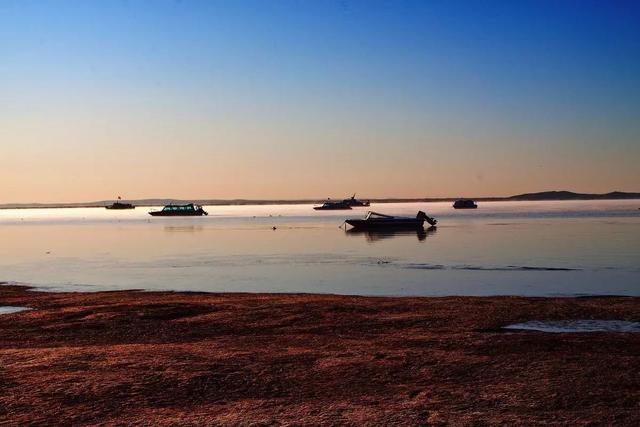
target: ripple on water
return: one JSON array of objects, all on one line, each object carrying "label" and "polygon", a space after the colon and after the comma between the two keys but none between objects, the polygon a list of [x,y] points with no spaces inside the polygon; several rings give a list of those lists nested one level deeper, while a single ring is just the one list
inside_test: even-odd
[{"label": "ripple on water", "polygon": [[517,330],[529,330],[555,333],[570,332],[640,332],[640,322],[616,320],[563,320],[559,321],[531,321],[509,325],[502,329]]}]

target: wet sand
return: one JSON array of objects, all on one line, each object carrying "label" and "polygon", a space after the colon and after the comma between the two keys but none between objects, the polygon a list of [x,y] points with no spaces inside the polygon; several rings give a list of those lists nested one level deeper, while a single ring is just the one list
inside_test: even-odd
[{"label": "wet sand", "polygon": [[640,298],[622,297],[576,298],[470,297],[422,298],[380,298],[295,294],[221,294],[154,292],[48,293],[30,291],[22,287],[0,285],[0,305],[30,307],[34,310],[0,316],[0,424],[120,424],[143,423],[156,425],[345,424],[409,425],[426,424],[575,424],[640,425],[640,333],[553,333],[501,330],[504,325],[532,320],[597,319],[640,321]]}]

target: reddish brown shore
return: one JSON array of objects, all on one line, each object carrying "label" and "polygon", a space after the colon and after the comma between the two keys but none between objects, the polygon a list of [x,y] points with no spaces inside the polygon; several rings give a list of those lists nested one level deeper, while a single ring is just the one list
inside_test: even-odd
[{"label": "reddish brown shore", "polygon": [[352,425],[499,424],[640,425],[640,333],[578,333],[504,332],[499,329],[506,324],[535,319],[607,319],[640,320],[640,298],[532,298],[508,297],[378,298],[321,295],[160,293],[140,292],[44,293],[8,285],[0,286],[0,305],[29,306],[36,310],[0,316],[0,425],[61,424],[235,425],[274,424]]}]

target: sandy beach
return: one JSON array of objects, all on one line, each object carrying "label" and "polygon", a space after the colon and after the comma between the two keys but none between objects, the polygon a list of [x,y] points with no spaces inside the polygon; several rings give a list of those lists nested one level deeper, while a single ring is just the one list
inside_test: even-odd
[{"label": "sandy beach", "polygon": [[348,425],[487,424],[594,424],[636,425],[640,424],[640,333],[552,333],[502,330],[503,325],[530,320],[593,319],[640,320],[640,299],[628,297],[550,298],[495,297],[379,298],[300,294],[217,294],[157,292],[43,293],[16,286],[0,286],[0,306],[27,306],[34,310],[0,316],[0,424],[115,424],[150,423],[155,425],[198,424],[246,425],[283,424]]}]

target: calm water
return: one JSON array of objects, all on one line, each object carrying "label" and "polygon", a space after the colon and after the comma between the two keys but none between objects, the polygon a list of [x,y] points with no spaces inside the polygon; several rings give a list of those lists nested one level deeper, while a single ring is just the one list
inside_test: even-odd
[{"label": "calm water", "polygon": [[327,213],[313,211],[309,205],[207,207],[209,217],[179,218],[151,218],[146,207],[120,212],[97,208],[71,209],[0,210],[0,281],[28,283],[52,290],[161,289],[200,291],[305,292],[378,295],[493,295],[497,294],[540,295],[609,294],[640,295],[640,201],[536,202],[483,202],[476,211],[454,211],[449,203],[385,204],[369,208],[384,213],[414,215],[420,208],[441,221],[437,228],[419,232],[386,234],[350,233],[338,228],[346,217],[364,216],[367,208]]}]

